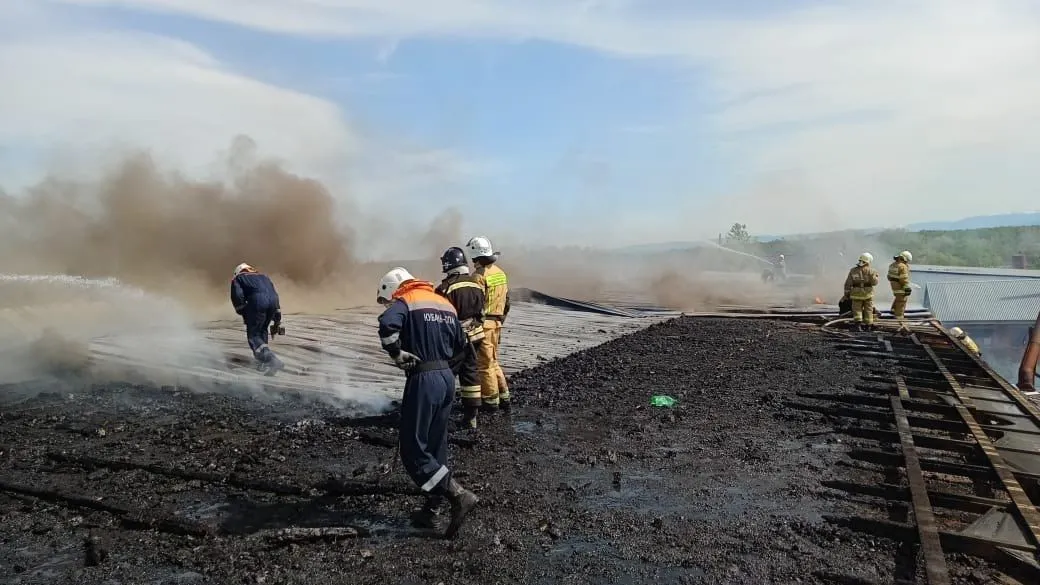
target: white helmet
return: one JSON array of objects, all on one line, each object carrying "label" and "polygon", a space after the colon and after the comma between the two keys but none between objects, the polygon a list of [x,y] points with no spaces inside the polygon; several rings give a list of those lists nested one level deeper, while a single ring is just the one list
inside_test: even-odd
[{"label": "white helmet", "polygon": [[472,259],[484,257],[494,257],[494,251],[491,241],[487,237],[481,236],[477,236],[472,238],[471,238],[467,244],[470,258]]},{"label": "white helmet", "polygon": [[397,267],[388,272],[381,278],[377,294],[377,302],[389,302],[393,295],[403,282],[415,279],[405,268]]},{"label": "white helmet", "polygon": [[897,258],[901,259],[909,264],[912,260],[912,254],[908,251],[904,250],[898,254]]},{"label": "white helmet", "polygon": [[954,327],[950,329],[950,334],[957,338],[960,338],[965,336],[965,335],[962,329],[958,327]]},{"label": "white helmet", "polygon": [[244,272],[255,272],[255,269],[250,265],[246,263],[241,263],[236,266],[233,275],[236,276]]},{"label": "white helmet", "polygon": [[863,252],[859,257],[859,262],[862,264],[869,264],[873,262],[873,255],[868,252]]}]

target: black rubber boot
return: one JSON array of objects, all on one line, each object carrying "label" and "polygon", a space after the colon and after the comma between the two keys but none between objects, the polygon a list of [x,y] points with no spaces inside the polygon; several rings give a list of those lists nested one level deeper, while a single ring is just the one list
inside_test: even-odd
[{"label": "black rubber boot", "polygon": [[487,414],[493,414],[499,412],[499,404],[493,404],[485,402],[480,407],[480,412]]},{"label": "black rubber boot", "polygon": [[477,429],[477,418],[479,407],[475,405],[464,405],[463,415],[461,423],[462,429]]},{"label": "black rubber boot", "polygon": [[500,411],[504,414],[510,414],[511,410],[511,401],[508,399],[504,400],[500,399],[499,406]]},{"label": "black rubber boot", "polygon": [[449,524],[444,534],[444,538],[449,539],[454,538],[463,524],[466,516],[475,508],[479,501],[476,495],[460,486],[454,479],[450,479],[446,487],[447,495],[451,505],[450,520]]},{"label": "black rubber boot", "polygon": [[411,522],[414,527],[425,530],[438,531],[442,529],[443,519],[439,509],[443,501],[440,497],[434,496],[427,499],[423,507],[412,514]]}]

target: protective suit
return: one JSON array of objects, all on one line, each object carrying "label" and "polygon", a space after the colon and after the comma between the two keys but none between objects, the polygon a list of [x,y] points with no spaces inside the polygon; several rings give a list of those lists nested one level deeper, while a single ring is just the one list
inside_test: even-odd
[{"label": "protective suit", "polygon": [[950,330],[950,333],[964,345],[971,352],[977,356],[981,357],[981,352],[979,347],[960,327],[955,327]]},{"label": "protective suit", "polygon": [[912,259],[910,251],[903,251],[894,258],[888,269],[887,277],[894,297],[891,308],[892,312],[898,320],[901,328],[905,327],[904,322],[905,311],[909,297],[913,291],[910,285],[910,271],[909,264]]},{"label": "protective suit", "polygon": [[435,291],[446,297],[455,309],[468,340],[465,356],[458,369],[458,375],[464,412],[463,417],[463,427],[477,428],[477,414],[482,404],[480,375],[477,368],[477,356],[485,337],[483,325],[483,313],[485,306],[485,288],[472,277],[462,248],[454,247],[445,251],[441,258],[442,270],[446,276]]},{"label": "protective suit", "polygon": [[378,317],[378,329],[381,345],[397,366],[406,372],[406,382],[401,407],[400,436],[400,455],[406,472],[428,497],[425,506],[414,520],[420,526],[437,528],[437,511],[445,495],[451,503],[451,520],[444,537],[452,538],[461,526],[464,518],[477,504],[477,497],[455,481],[448,466],[448,427],[455,390],[454,372],[464,356],[467,341],[453,306],[434,290],[432,283],[416,280],[404,268],[395,268],[381,279],[377,300],[388,308]]},{"label": "protective suit", "polygon": [[236,313],[242,316],[246,329],[248,343],[258,364],[258,370],[263,371],[269,376],[284,368],[284,364],[269,348],[269,334],[284,334],[284,328],[280,326],[282,317],[279,297],[272,281],[267,275],[259,273],[250,265],[243,263],[236,267],[230,288],[230,299]]},{"label": "protective suit", "polygon": [[477,358],[477,366],[481,381],[482,401],[482,409],[491,412],[500,409],[505,412],[510,412],[511,398],[506,378],[498,360],[498,352],[501,339],[501,331],[510,309],[509,298],[508,279],[506,273],[495,264],[497,257],[489,238],[479,236],[471,239],[467,245],[476,267],[474,277],[475,282],[483,288],[485,296],[484,319],[483,323],[484,341],[478,349]]},{"label": "protective suit", "polygon": [[873,327],[874,318],[873,293],[880,280],[879,274],[871,266],[873,258],[869,253],[865,253],[860,256],[858,264],[850,270],[844,284],[845,296],[851,300],[853,317],[856,327],[869,329]]}]

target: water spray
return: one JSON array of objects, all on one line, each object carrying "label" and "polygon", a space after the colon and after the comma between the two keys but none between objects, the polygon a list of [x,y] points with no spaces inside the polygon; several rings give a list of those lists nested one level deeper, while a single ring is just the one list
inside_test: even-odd
[{"label": "water spray", "polygon": [[748,257],[759,261],[770,267],[774,266],[773,262],[755,255],[723,246],[711,240],[703,240],[707,243],[723,251]]}]

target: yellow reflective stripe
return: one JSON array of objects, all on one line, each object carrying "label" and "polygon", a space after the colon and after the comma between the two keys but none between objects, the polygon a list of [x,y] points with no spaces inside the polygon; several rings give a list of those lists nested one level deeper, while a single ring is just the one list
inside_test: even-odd
[{"label": "yellow reflective stripe", "polygon": [[492,266],[482,275],[485,286],[486,293],[485,304],[485,314],[489,316],[496,315],[500,315],[503,313],[505,300],[508,289],[508,280],[506,274],[499,268]]},{"label": "yellow reflective stripe", "polygon": [[478,284],[474,282],[468,281],[462,281],[451,285],[447,288],[446,292],[450,293],[461,288],[465,288],[470,287],[480,289],[484,288]]},{"label": "yellow reflective stripe", "polygon": [[500,273],[493,273],[489,275],[485,275],[485,280],[488,287],[494,287],[507,285],[508,281],[507,277],[504,273],[498,272]]}]

